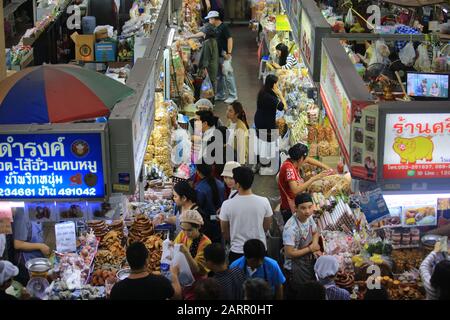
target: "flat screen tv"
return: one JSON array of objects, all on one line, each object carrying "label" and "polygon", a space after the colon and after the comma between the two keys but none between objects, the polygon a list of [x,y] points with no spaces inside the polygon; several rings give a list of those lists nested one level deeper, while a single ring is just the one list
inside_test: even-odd
[{"label": "flat screen tv", "polygon": [[449,84],[450,74],[427,73],[411,72],[407,72],[407,92],[409,96],[413,98],[419,100],[449,100]]}]

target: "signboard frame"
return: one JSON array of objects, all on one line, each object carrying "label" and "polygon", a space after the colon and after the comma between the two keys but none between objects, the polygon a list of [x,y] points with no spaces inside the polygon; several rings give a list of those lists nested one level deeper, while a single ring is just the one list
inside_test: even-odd
[{"label": "signboard frame", "polygon": [[[322,50],[322,40],[327,37],[332,33],[331,27],[314,1],[301,1],[300,5],[300,15],[298,19],[300,27],[298,31],[298,45],[304,62],[308,69],[314,82],[320,82]],[[308,20],[310,22],[308,38],[309,38],[310,59],[306,59],[307,55],[304,51],[304,46],[303,44],[305,27],[303,23]]]},{"label": "signboard frame", "polygon": [[65,198],[50,198],[44,197],[28,198],[14,197],[2,198],[2,201],[52,201],[61,202],[92,201],[104,201],[111,195],[110,178],[110,163],[109,140],[109,133],[107,124],[103,123],[64,123],[62,124],[56,124],[40,125],[36,124],[24,125],[3,125],[0,129],[0,134],[8,135],[27,134],[35,135],[44,134],[73,134],[96,133],[100,135],[101,143],[101,151],[103,171],[104,187],[104,197],[86,198],[82,196],[78,196]]},{"label": "signboard frame", "polygon": [[426,193],[432,191],[449,191],[450,179],[441,178],[437,179],[422,179],[418,180],[412,179],[385,179],[383,176],[384,158],[386,118],[387,114],[396,114],[400,113],[407,114],[440,114],[449,113],[450,102],[424,101],[415,101],[411,102],[387,102],[379,104],[378,140],[378,156],[379,164],[377,167],[377,181],[383,190],[392,191],[410,191]]},{"label": "signboard frame", "polygon": [[[349,59],[343,47],[337,39],[326,38],[322,40],[320,83],[320,90],[321,102],[325,109],[328,117],[336,135],[347,166],[350,168],[351,139],[353,108],[362,104],[372,104],[372,97],[367,87]],[[343,107],[339,101],[339,97],[347,102],[347,107],[346,114],[343,116]],[[344,131],[338,129],[342,127],[338,123],[339,120],[343,120],[345,117],[347,121]],[[336,90],[340,91],[338,95]]]}]

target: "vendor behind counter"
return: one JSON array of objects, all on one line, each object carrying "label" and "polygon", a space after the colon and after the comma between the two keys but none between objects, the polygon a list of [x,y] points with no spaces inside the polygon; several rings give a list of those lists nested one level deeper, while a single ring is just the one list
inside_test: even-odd
[{"label": "vendor behind counter", "polygon": [[12,226],[13,234],[13,247],[9,258],[19,267],[19,275],[16,279],[24,285],[26,285],[29,279],[28,272],[25,267],[26,262],[34,258],[39,258],[51,256],[52,250],[47,243],[54,247],[54,223],[43,223],[32,221],[30,220],[28,215],[25,214],[24,208],[13,208],[13,222]]}]

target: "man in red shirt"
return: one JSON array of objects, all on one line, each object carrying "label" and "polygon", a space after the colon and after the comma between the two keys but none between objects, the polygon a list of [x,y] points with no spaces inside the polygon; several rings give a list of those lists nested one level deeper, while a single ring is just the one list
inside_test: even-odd
[{"label": "man in red shirt", "polygon": [[[312,158],[308,157],[309,150],[305,144],[299,143],[290,148],[288,152],[289,154],[289,158],[282,165],[279,173],[278,186],[281,197],[281,211],[285,223],[291,216],[294,209],[294,201],[295,197],[298,193],[305,192],[314,182],[319,180],[333,172],[328,166]],[[299,171],[300,167],[304,164],[309,164],[327,170],[309,179],[306,183],[301,177]]]}]

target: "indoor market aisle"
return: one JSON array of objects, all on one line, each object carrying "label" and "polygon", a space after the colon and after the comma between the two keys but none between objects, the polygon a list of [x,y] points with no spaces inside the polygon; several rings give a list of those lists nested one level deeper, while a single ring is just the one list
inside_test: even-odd
[{"label": "indoor market aisle", "polygon": [[[246,26],[235,26],[230,29],[234,40],[233,59],[233,64],[238,92],[238,101],[242,103],[246,112],[248,120],[250,126],[252,126],[256,109],[256,101],[258,92],[262,84],[258,77],[259,64],[257,60],[257,53],[258,47],[256,41],[257,33],[252,31]],[[274,207],[279,201],[279,192],[275,180],[275,176],[261,176],[257,175],[253,186],[253,190],[257,195],[268,197]],[[227,124],[226,113],[226,105],[222,102],[216,103],[215,114],[220,117],[225,124]]]}]

